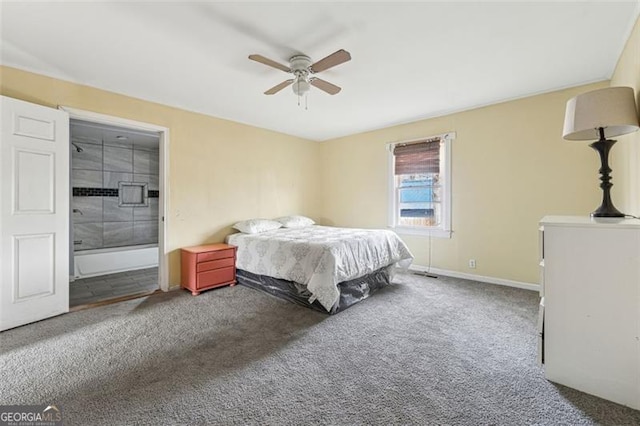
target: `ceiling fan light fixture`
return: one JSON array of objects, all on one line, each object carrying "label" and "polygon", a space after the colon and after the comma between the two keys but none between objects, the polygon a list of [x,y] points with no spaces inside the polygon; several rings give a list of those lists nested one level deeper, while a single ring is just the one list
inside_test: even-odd
[{"label": "ceiling fan light fixture", "polygon": [[292,85],[293,92],[298,96],[303,96],[309,91],[311,86],[309,82],[305,79],[297,79]]}]

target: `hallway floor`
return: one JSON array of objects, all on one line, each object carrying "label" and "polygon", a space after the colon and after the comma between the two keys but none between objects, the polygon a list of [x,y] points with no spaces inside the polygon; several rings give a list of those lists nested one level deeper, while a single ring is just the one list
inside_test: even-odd
[{"label": "hallway floor", "polygon": [[158,267],[131,271],[88,278],[78,279],[70,283],[69,288],[69,302],[71,307],[102,302],[113,299],[139,294],[146,294],[154,291],[159,288],[158,279]]}]

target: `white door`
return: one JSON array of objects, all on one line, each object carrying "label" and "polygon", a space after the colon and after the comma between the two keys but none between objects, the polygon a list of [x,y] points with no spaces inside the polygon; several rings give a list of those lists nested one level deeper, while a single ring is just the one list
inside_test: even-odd
[{"label": "white door", "polygon": [[69,118],[66,112],[25,102],[2,96],[0,100],[0,114],[1,118],[0,139],[0,330],[4,330],[67,312],[69,308],[69,149]]}]

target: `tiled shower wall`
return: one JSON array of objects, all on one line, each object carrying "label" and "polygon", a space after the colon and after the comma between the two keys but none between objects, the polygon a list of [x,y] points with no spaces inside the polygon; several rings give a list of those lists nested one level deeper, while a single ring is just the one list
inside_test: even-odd
[{"label": "tiled shower wall", "polygon": [[[140,148],[130,144],[112,145],[106,143],[90,143],[73,141],[83,152],[79,152],[72,145],[72,184],[73,190],[72,207],[74,251],[92,249],[158,243],[159,149]],[[118,194],[119,182],[148,183],[148,206],[120,207]]]}]

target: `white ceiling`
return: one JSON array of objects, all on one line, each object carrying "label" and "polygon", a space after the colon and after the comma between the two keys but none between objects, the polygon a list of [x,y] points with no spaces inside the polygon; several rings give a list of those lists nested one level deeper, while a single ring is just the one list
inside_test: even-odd
[{"label": "white ceiling", "polygon": [[[639,12],[638,0],[587,2],[435,2],[405,3],[355,2],[222,3],[206,2],[2,2],[1,37],[0,63],[11,66],[128,95],[315,140],[324,140],[589,82],[608,79]],[[341,48],[350,52],[353,60],[318,75],[344,89],[333,97],[313,88],[308,99],[308,110],[298,107],[296,97],[289,87],[272,97],[261,94],[290,75],[246,59],[254,52],[286,64],[289,57],[303,52],[315,61]]]}]

